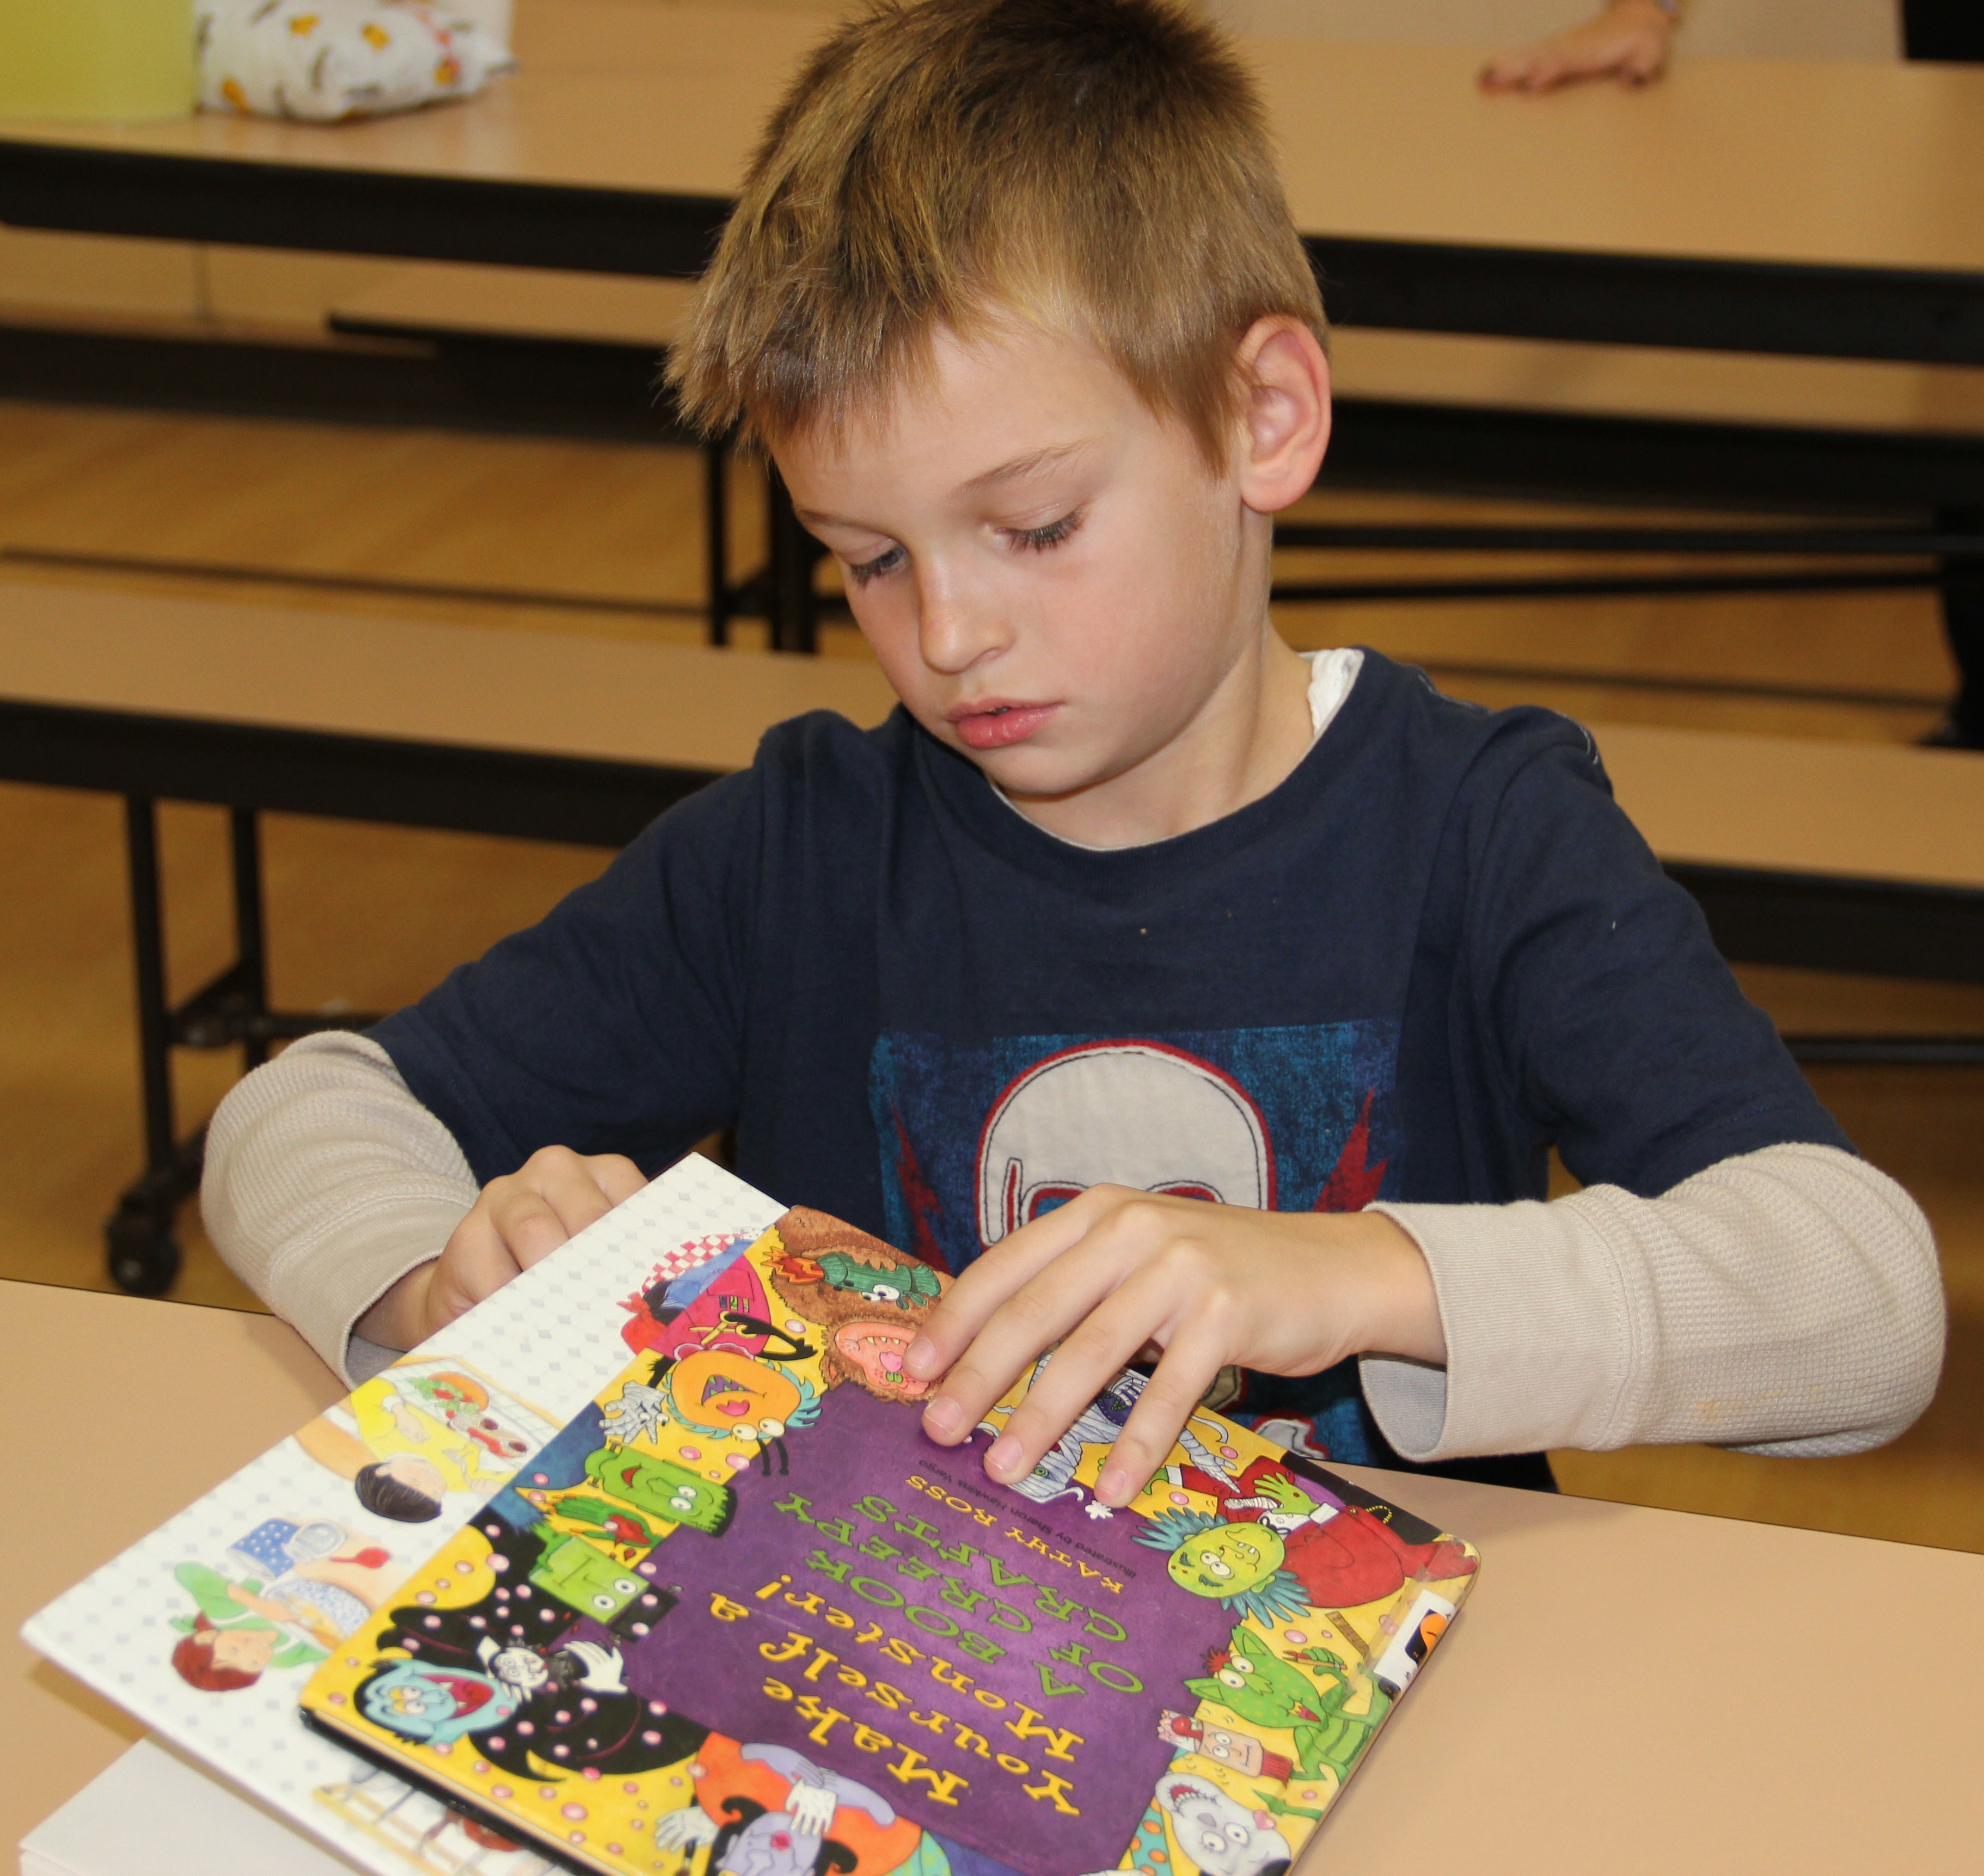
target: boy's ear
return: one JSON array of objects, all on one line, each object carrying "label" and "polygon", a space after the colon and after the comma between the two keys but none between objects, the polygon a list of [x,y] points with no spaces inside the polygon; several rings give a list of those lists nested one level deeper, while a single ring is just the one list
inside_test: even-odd
[{"label": "boy's ear", "polygon": [[1239,489],[1246,506],[1260,514],[1278,513],[1308,493],[1320,467],[1330,435],[1332,413],[1329,364],[1313,332],[1299,320],[1279,315],[1257,321],[1241,342],[1235,362],[1246,390]]}]

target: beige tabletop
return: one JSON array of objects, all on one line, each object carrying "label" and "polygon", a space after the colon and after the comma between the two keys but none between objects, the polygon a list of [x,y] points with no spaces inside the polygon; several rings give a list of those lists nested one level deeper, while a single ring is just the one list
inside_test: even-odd
[{"label": "beige tabletop", "polygon": [[5,1429],[4,1520],[0,1520],[0,1627],[7,1656],[0,1673],[0,1740],[5,1740],[5,1774],[0,1777],[0,1851],[9,1871],[18,1839],[140,1736],[139,1726],[26,1648],[16,1632],[31,1613],[341,1395],[344,1388],[293,1332],[268,1317],[15,1282],[0,1282],[0,1429]]},{"label": "beige tabletop", "polygon": [[[1984,270],[1984,69],[1938,65],[1684,59],[1664,85],[1641,95],[1594,85],[1541,99],[1482,95],[1473,82],[1477,55],[1462,49],[1282,39],[1246,42],[1265,87],[1297,223],[1308,233],[1666,256],[1684,255],[1930,270]],[[652,4],[651,0],[521,0],[517,39],[523,69],[477,100],[379,122],[327,128],[206,116],[132,128],[18,124],[1,132],[72,143],[166,152],[727,196],[736,190],[749,146],[794,62],[822,31],[823,14]]]},{"label": "beige tabletop", "polygon": [[[1479,1543],[1485,1561],[1462,1618],[1322,1834],[1309,1869],[1418,1870],[1476,1876],[1638,1876],[1954,1871],[1974,1865],[1984,1814],[1976,1778],[1976,1687],[1984,1674],[1984,1557],[1421,1478],[1356,1474]],[[333,1398],[337,1385],[295,1336],[270,1319],[90,1293],[0,1284],[0,1422],[9,1432],[4,1594],[9,1630],[26,1614],[289,1431]],[[0,1844],[8,1844],[109,1762],[136,1733],[113,1710],[15,1642],[0,1698],[8,1775],[0,1788]],[[130,1456],[108,1474],[76,1466],[81,1445]]]}]

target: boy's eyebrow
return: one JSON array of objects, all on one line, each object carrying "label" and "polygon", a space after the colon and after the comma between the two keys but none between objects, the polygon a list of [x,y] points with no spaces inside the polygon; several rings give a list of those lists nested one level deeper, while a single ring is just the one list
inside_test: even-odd
[{"label": "boy's eyebrow", "polygon": [[[1024,479],[1085,451],[1091,445],[1091,439],[1082,439],[1067,444],[1043,447],[1018,456],[985,471],[960,484],[957,492],[960,495],[980,494],[1004,483]],[[809,527],[816,524],[856,528],[867,524],[827,512],[801,508],[796,510],[799,519]]]},{"label": "boy's eyebrow", "polygon": [[1089,446],[1086,439],[1064,444],[1047,447],[1016,457],[974,477],[960,486],[960,494],[977,494],[1007,481],[1024,479],[1082,451]]}]

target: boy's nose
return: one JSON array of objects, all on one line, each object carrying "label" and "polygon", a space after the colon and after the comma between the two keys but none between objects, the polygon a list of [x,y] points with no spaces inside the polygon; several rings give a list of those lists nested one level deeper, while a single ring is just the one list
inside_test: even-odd
[{"label": "boy's nose", "polygon": [[929,668],[948,675],[960,674],[990,653],[1002,648],[1009,635],[996,608],[973,601],[969,595],[957,591],[925,586],[920,592],[919,640],[922,656]]}]

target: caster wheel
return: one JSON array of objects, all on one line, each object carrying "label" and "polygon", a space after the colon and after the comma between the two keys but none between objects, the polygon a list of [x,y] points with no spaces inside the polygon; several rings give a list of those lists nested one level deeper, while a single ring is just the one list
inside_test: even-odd
[{"label": "caster wheel", "polygon": [[119,1216],[106,1224],[109,1275],[121,1289],[132,1295],[159,1297],[168,1291],[179,1271],[182,1260],[181,1250],[173,1234],[146,1219]]}]

